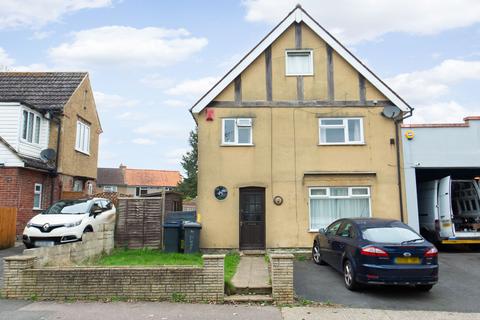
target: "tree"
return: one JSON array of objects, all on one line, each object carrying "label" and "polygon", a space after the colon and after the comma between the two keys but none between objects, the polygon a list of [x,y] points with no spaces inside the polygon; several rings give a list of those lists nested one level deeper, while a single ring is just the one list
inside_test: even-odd
[{"label": "tree", "polygon": [[189,143],[192,149],[182,156],[181,164],[184,169],[186,173],[186,176],[180,184],[178,188],[179,191],[182,192],[185,198],[195,198],[197,195],[197,177],[198,167],[197,163],[198,157],[198,136],[197,129],[190,131],[189,139]]}]

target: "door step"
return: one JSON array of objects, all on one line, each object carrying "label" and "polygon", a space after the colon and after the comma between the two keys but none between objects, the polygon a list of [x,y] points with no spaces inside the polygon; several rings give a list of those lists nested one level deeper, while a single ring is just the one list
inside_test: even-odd
[{"label": "door step", "polygon": [[232,295],[230,296],[226,296],[224,299],[225,302],[240,303],[256,302],[257,303],[268,302],[272,302],[273,298],[269,295]]},{"label": "door step", "polygon": [[240,254],[242,255],[249,256],[264,256],[266,252],[264,251],[266,250],[242,250]]}]

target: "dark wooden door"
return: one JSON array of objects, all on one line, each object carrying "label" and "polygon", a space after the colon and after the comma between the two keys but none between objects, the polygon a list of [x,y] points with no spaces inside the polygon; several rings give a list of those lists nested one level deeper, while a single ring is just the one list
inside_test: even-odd
[{"label": "dark wooden door", "polygon": [[240,188],[240,249],[265,249],[265,189],[257,187],[250,187],[246,188]]}]

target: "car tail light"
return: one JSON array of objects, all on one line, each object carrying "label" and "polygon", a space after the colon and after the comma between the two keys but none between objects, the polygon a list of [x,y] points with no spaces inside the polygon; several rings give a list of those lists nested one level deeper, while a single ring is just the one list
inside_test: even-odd
[{"label": "car tail light", "polygon": [[438,256],[438,250],[434,247],[430,249],[425,252],[424,256],[428,258],[433,258]]},{"label": "car tail light", "polygon": [[372,246],[369,246],[362,248],[360,252],[361,255],[379,257],[388,257],[388,253],[385,251],[379,248]]}]

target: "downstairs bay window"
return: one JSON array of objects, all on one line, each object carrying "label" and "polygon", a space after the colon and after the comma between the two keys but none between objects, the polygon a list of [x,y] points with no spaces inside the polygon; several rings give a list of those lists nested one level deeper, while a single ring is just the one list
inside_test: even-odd
[{"label": "downstairs bay window", "polygon": [[318,231],[319,228],[325,228],[334,221],[341,218],[367,217],[371,217],[370,198],[370,187],[311,187],[309,191],[310,231]]}]

